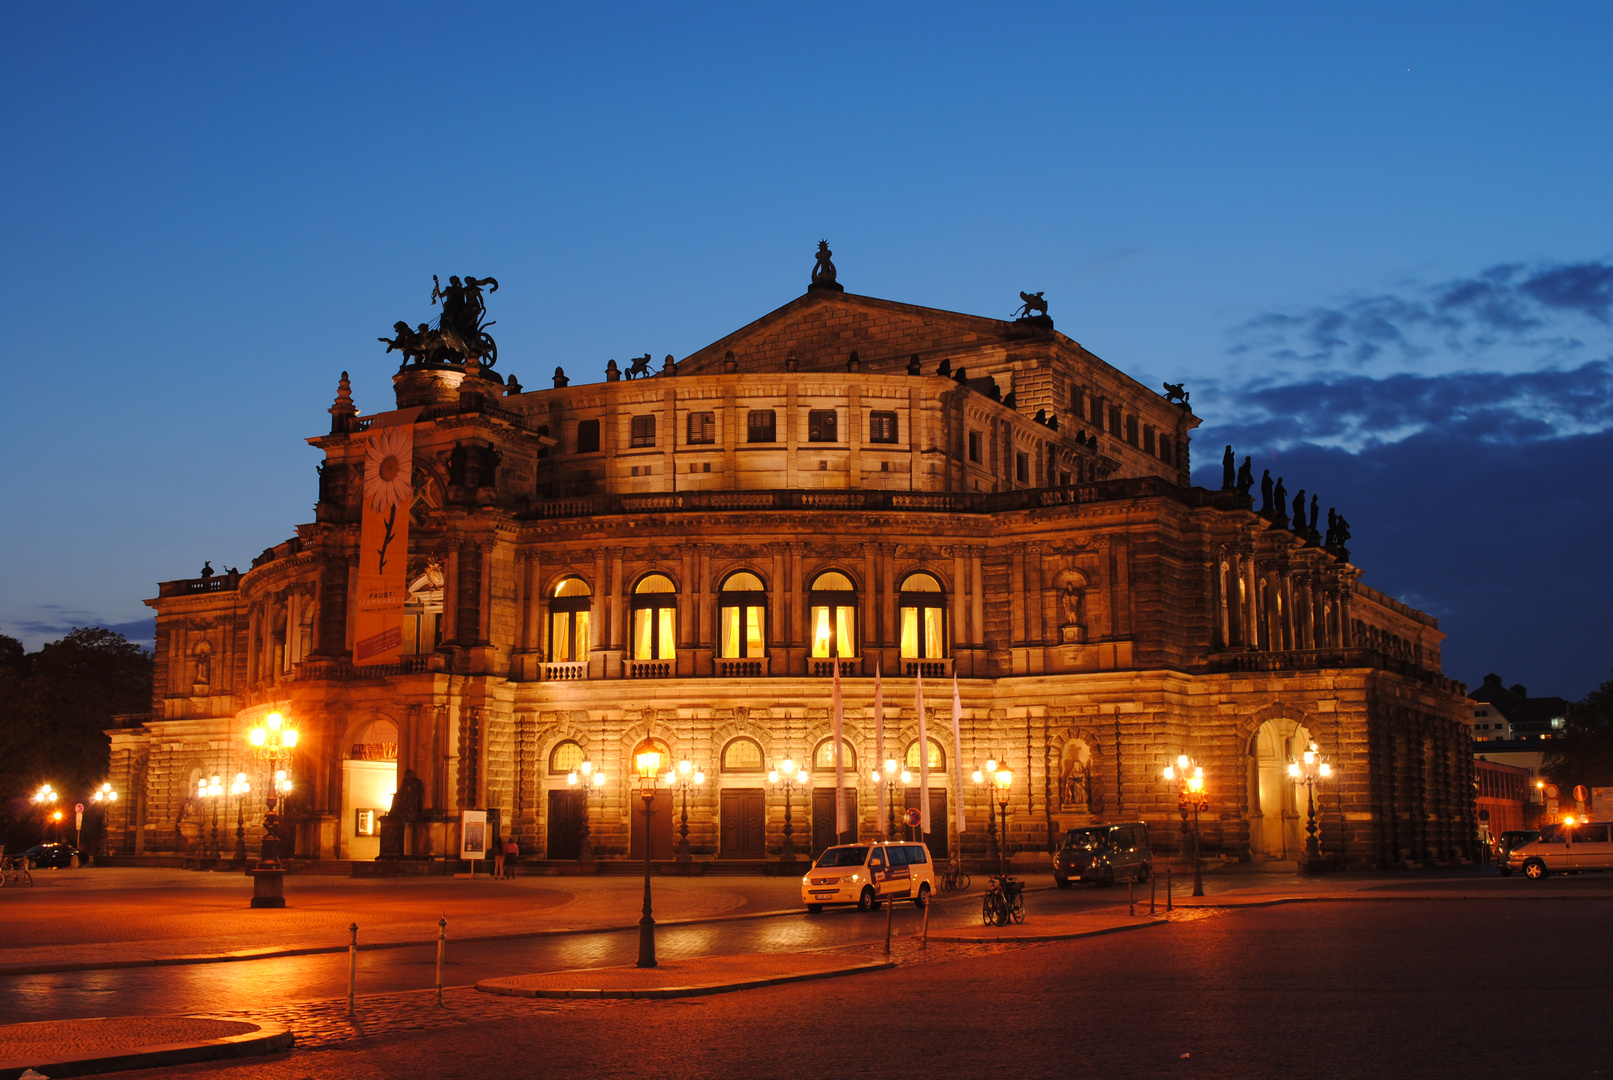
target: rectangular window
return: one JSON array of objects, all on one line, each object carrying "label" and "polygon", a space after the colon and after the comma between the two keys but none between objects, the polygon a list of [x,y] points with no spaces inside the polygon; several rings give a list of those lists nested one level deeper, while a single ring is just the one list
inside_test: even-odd
[{"label": "rectangular window", "polygon": [[578,453],[586,453],[597,452],[600,447],[600,421],[596,419],[580,421],[577,426],[576,449]]},{"label": "rectangular window", "polygon": [[1155,429],[1150,425],[1145,425],[1143,435],[1143,449],[1147,452],[1151,454],[1155,453]]},{"label": "rectangular window", "polygon": [[810,410],[808,414],[808,442],[837,442],[836,415],[834,410]]},{"label": "rectangular window", "polygon": [[1059,476],[1059,482],[1060,486],[1069,486],[1071,482],[1071,474],[1067,471],[1060,471]]},{"label": "rectangular window", "polygon": [[1138,446],[1138,422],[1136,417],[1126,417],[1126,423],[1125,438],[1127,443],[1134,446]]},{"label": "rectangular window", "polygon": [[1173,449],[1171,437],[1161,434],[1159,437],[1159,455],[1162,461],[1166,464],[1173,464]]},{"label": "rectangular window", "polygon": [[870,443],[896,443],[898,439],[898,418],[895,412],[874,411],[870,415]]},{"label": "rectangular window", "polygon": [[1119,435],[1122,428],[1122,410],[1118,407],[1111,406],[1108,411],[1109,415],[1108,432],[1113,435]]},{"label": "rectangular window", "polygon": [[716,425],[714,412],[691,412],[688,417],[687,443],[691,445],[715,444],[715,431]]},{"label": "rectangular window", "polygon": [[635,447],[654,447],[655,441],[656,417],[652,414],[632,416],[631,421],[631,435],[630,446]]},{"label": "rectangular window", "polygon": [[976,463],[982,463],[982,434],[977,431],[969,431],[968,436],[968,456],[970,461]]},{"label": "rectangular window", "polygon": [[747,443],[771,443],[776,441],[776,426],[774,410],[749,410],[747,420]]},{"label": "rectangular window", "polygon": [[1029,456],[1025,453],[1019,453],[1015,455],[1016,479],[1022,483],[1029,483]]}]

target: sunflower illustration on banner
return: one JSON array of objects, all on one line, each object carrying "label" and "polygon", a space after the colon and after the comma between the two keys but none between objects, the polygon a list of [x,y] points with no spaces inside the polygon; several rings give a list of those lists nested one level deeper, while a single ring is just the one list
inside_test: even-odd
[{"label": "sunflower illustration on banner", "polygon": [[396,662],[402,653],[403,608],[407,597],[407,559],[413,465],[413,421],[420,409],[407,409],[378,415],[371,421],[365,455],[358,580],[358,601],[355,617],[353,660],[358,667]]}]

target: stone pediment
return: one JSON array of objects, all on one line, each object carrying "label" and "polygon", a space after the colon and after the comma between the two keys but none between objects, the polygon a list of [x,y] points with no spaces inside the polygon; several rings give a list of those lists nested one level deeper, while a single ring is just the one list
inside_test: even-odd
[{"label": "stone pediment", "polygon": [[952,358],[954,368],[968,365],[970,355],[986,354],[993,360],[1003,360],[1012,348],[1029,346],[1045,354],[1051,346],[1080,350],[1073,341],[1043,326],[1010,320],[987,318],[853,294],[814,290],[686,357],[677,366],[678,375],[722,374],[727,353],[733,351],[739,373],[777,373],[787,371],[786,360],[793,353],[801,371],[845,371],[851,351],[858,351],[862,371],[897,373],[905,371],[912,355],[919,355],[923,374],[933,374],[942,358]]}]

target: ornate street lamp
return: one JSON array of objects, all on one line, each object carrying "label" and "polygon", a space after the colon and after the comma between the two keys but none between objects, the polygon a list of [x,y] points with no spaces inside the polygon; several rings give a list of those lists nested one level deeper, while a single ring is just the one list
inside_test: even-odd
[{"label": "ornate street lamp", "polygon": [[211,840],[211,855],[207,855],[207,848],[205,844],[203,857],[215,860],[221,858],[219,839],[219,799],[225,792],[219,776],[215,775],[209,779],[204,777],[198,781],[198,799],[212,799],[213,816]]},{"label": "ornate street lamp", "polygon": [[1302,755],[1302,762],[1290,762],[1288,769],[1289,776],[1297,784],[1303,784],[1307,790],[1307,838],[1304,858],[1297,861],[1296,868],[1300,874],[1314,873],[1321,868],[1322,862],[1319,846],[1318,827],[1316,815],[1315,786],[1319,780],[1331,778],[1332,773],[1331,766],[1318,751],[1316,742],[1311,741]]},{"label": "ornate street lamp", "polygon": [[279,860],[279,839],[277,831],[280,816],[277,810],[283,798],[291,789],[291,781],[286,768],[281,767],[282,760],[288,765],[299,740],[299,731],[278,712],[272,712],[248,732],[249,745],[257,758],[264,763],[271,780],[265,795],[264,836],[261,844],[260,859],[254,871],[254,895],[251,902],[253,907],[284,907],[283,888],[284,869]]},{"label": "ornate street lamp", "polygon": [[791,798],[792,792],[798,789],[805,790],[809,782],[809,774],[804,766],[798,768],[792,758],[786,758],[780,763],[780,767],[769,772],[768,777],[770,784],[783,791],[785,798],[785,813],[781,862],[788,863],[795,861]]},{"label": "ornate street lamp", "polygon": [[1009,844],[1006,823],[1006,816],[1011,794],[1013,775],[1011,770],[1004,764],[998,767],[991,774],[1001,818],[1001,840],[999,844],[1001,872],[1005,878],[1008,873]]},{"label": "ornate street lamp", "polygon": [[61,815],[55,810],[58,794],[49,783],[45,783],[36,791],[31,800],[39,808],[42,813],[46,824],[60,821]]},{"label": "ornate street lamp", "polygon": [[[973,783],[987,788],[988,806],[989,811],[991,799],[991,791],[998,762],[995,757],[988,757],[983,769],[974,769],[972,776]],[[988,812],[987,859],[994,855],[1000,855],[996,825],[996,814]]]},{"label": "ornate street lamp", "polygon": [[678,765],[676,770],[667,774],[668,788],[676,787],[682,794],[682,811],[680,827],[680,838],[677,851],[676,860],[680,862],[690,862],[691,858],[689,843],[688,804],[690,789],[702,787],[705,777],[704,772],[695,768],[690,760],[685,758]]},{"label": "ornate street lamp", "polygon": [[580,828],[578,862],[592,862],[590,831],[590,798],[595,792],[602,796],[606,778],[602,770],[597,768],[590,759],[585,758],[578,766],[567,775],[568,785],[572,787],[582,787],[584,795]]},{"label": "ornate street lamp", "polygon": [[91,801],[101,809],[101,829],[99,839],[96,845],[98,855],[105,855],[108,841],[108,831],[106,819],[108,808],[118,800],[118,794],[109,782],[105,782],[91,795]]},{"label": "ornate street lamp", "polygon": [[1209,807],[1202,768],[1190,757],[1184,754],[1177,757],[1175,767],[1167,765],[1163,771],[1164,779],[1179,783],[1179,795],[1178,808],[1180,815],[1185,824],[1191,809],[1193,840],[1193,865],[1194,875],[1192,895],[1199,898],[1204,895],[1201,872],[1199,818],[1200,812],[1207,812]]},{"label": "ornate street lamp", "polygon": [[645,823],[644,832],[645,860],[643,905],[640,923],[639,953],[636,966],[640,968],[653,968],[657,966],[652,908],[651,884],[653,835],[652,830],[652,815],[661,761],[661,756],[654,742],[647,737],[635,748],[634,759],[644,806]]},{"label": "ornate street lamp", "polygon": [[244,772],[238,772],[230,788],[230,794],[238,799],[238,811],[235,852],[231,863],[244,868],[247,858],[244,824],[244,799],[252,788]]}]

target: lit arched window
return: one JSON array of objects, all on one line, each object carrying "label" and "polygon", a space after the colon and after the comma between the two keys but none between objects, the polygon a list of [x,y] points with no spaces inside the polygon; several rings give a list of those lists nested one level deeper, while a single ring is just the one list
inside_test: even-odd
[{"label": "lit arched window", "polygon": [[580,744],[571,740],[566,740],[557,745],[551,753],[549,763],[549,775],[567,775],[577,768],[585,758]]},{"label": "lit arched window", "polygon": [[672,581],[664,575],[652,574],[641,579],[635,587],[632,599],[632,639],[634,660],[672,659],[674,655],[675,640],[676,589]]},{"label": "lit arched window", "polygon": [[589,657],[591,608],[592,600],[590,587],[581,578],[569,577],[557,584],[550,601],[551,619],[550,650],[554,662],[586,662]]},{"label": "lit arched window", "polygon": [[852,581],[843,573],[830,571],[818,575],[812,582],[809,597],[813,657],[854,657],[858,655],[856,632],[856,591]]},{"label": "lit arched window", "polygon": [[[823,740],[814,752],[813,761],[813,770],[819,775],[832,774],[835,767],[833,738]],[[848,774],[856,775],[856,755],[850,744],[842,740],[842,765]]]},{"label": "lit arched window", "polygon": [[901,637],[900,642],[901,658],[940,658],[945,656],[945,596],[937,579],[926,573],[913,573],[902,582],[899,595]]},{"label": "lit arched window", "polygon": [[764,759],[760,745],[751,738],[735,738],[724,747],[721,758],[721,770],[726,773],[759,773],[763,771]]},{"label": "lit arched window", "polygon": [[766,652],[766,597],[763,583],[755,574],[741,571],[731,574],[722,582],[719,599],[721,635],[721,658],[762,657]]},{"label": "lit arched window", "polygon": [[[945,757],[943,750],[932,737],[928,740],[929,752],[929,768],[932,773],[944,769]],[[911,770],[916,770],[920,768],[919,755],[919,744],[915,739],[908,747],[905,757],[906,767]]]}]

